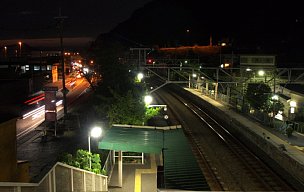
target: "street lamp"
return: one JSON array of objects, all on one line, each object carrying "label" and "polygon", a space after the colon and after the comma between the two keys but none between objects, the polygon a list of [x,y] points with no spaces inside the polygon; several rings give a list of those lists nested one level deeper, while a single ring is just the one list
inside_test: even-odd
[{"label": "street lamp", "polygon": [[20,50],[19,53],[20,58],[21,56],[21,52],[22,42],[20,41],[18,42]]},{"label": "street lamp", "polygon": [[[89,153],[91,153],[90,139],[91,137],[96,138],[100,137],[102,133],[102,129],[99,127],[93,127],[90,132],[89,136],[88,137],[88,143]],[[91,157],[90,155],[89,162],[89,167],[91,170]]]},{"label": "street lamp", "polygon": [[145,104],[148,106],[152,103],[153,99],[152,96],[148,95],[146,95],[144,99]]},{"label": "street lamp", "polygon": [[141,81],[142,80],[144,76],[143,73],[138,73],[137,78],[140,83]]},{"label": "street lamp", "polygon": [[259,70],[258,73],[259,76],[264,76],[265,75],[265,71],[261,70]]},{"label": "street lamp", "polygon": [[4,46],[4,56],[6,59],[7,55],[7,46]]},{"label": "street lamp", "polygon": [[222,50],[222,47],[226,46],[226,44],[227,43],[224,42],[220,43],[220,51],[219,49],[220,53],[220,65],[222,65],[222,52],[221,54]]},{"label": "street lamp", "polygon": [[259,70],[258,73],[259,76],[263,77],[264,75],[265,81],[265,83],[267,79],[266,75],[266,72],[263,70]]}]

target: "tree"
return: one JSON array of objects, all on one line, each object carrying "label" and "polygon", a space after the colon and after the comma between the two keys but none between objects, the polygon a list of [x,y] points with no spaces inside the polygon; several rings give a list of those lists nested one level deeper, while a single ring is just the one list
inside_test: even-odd
[{"label": "tree", "polygon": [[271,96],[270,93],[271,93],[271,89],[267,84],[263,83],[251,83],[247,85],[247,88],[245,94],[245,98],[250,105],[250,106],[254,108],[254,109],[261,110],[265,109],[269,100]]},{"label": "tree", "polygon": [[138,125],[142,125],[147,122],[148,119],[158,114],[158,110],[156,109],[150,109],[146,108],[145,104],[142,97],[138,95],[131,91],[127,91],[129,92],[124,96],[116,95],[116,102],[113,103],[110,108],[108,114],[110,124],[127,124]]},{"label": "tree", "polygon": [[248,84],[246,91],[245,98],[248,102],[252,108],[268,113],[272,113],[272,116],[275,116],[280,111],[284,111],[284,105],[281,101],[272,98],[273,96],[271,89],[268,84],[262,83],[250,83],[252,84]]},{"label": "tree", "polygon": [[156,108],[146,108],[146,111],[144,121],[145,123],[150,119],[153,117],[158,115],[160,110],[160,108],[158,107]]},{"label": "tree", "polygon": [[135,79],[135,73],[132,73],[132,69],[131,62],[127,63],[125,58],[127,58],[126,54],[129,50],[127,43],[123,41],[113,34],[102,34],[95,42],[91,48],[94,57],[99,65],[100,72],[102,76],[102,82],[101,86],[96,88],[94,102],[93,106],[96,113],[100,118],[107,116],[109,125],[114,123],[119,124],[127,124],[142,125],[147,122],[147,120],[157,113],[158,109],[147,109],[145,105],[142,97],[145,93],[145,84],[143,83],[136,84]]},{"label": "tree", "polygon": [[272,99],[271,98],[269,99],[268,100],[265,106],[264,105],[264,110],[269,113],[273,113],[274,115],[278,114],[279,111],[284,111],[284,105],[281,101]]},{"label": "tree", "polygon": [[126,54],[128,50],[126,46],[124,45],[114,37],[108,34],[104,34],[97,39],[91,48],[97,63],[99,66],[99,71],[102,76],[102,86],[101,84],[103,94],[110,93],[109,89],[119,94],[124,94],[128,90],[129,90],[132,85],[132,77],[129,72],[130,68],[125,61]]}]

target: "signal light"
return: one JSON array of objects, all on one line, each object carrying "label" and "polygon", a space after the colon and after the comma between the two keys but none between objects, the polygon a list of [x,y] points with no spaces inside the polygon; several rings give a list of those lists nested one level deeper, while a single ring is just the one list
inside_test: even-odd
[{"label": "signal light", "polygon": [[147,62],[148,64],[152,64],[153,62],[153,60],[152,59],[148,59]]}]

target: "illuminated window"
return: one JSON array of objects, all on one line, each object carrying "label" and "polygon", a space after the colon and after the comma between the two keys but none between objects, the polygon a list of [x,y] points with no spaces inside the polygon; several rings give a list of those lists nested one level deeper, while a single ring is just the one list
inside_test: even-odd
[{"label": "illuminated window", "polygon": [[295,113],[295,108],[293,107],[290,108],[290,113],[293,113],[291,114]]},{"label": "illuminated window", "polygon": [[297,103],[294,101],[290,101],[290,107],[296,107]]},{"label": "illuminated window", "polygon": [[25,73],[26,71],[25,66],[21,66],[21,73]]},{"label": "illuminated window", "polygon": [[39,71],[40,70],[40,66],[36,66],[35,64],[34,69],[34,71]]},{"label": "illuminated window", "polygon": [[52,70],[52,66],[51,65],[47,65],[47,70]]}]

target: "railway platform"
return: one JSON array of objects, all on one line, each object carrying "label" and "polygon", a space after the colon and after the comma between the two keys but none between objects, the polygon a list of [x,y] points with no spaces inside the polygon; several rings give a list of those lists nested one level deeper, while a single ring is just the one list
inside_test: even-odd
[{"label": "railway platform", "polygon": [[263,137],[268,137],[278,144],[290,145],[291,146],[302,152],[303,152],[303,163],[304,161],[304,134],[294,131],[292,134],[292,136],[288,137],[279,132],[274,130],[269,127],[264,126],[258,123],[259,122],[254,122],[231,109],[230,107],[207,96],[203,95],[201,92],[196,89],[194,89],[184,88],[188,91],[198,96],[209,103],[218,108],[226,114],[237,120],[243,124],[250,125],[249,127],[253,127],[255,129],[251,129],[254,131],[258,134],[262,134]]},{"label": "railway platform", "polygon": [[262,150],[266,150],[268,155],[273,158],[280,161],[281,166],[285,167],[285,169],[290,171],[294,175],[298,175],[296,176],[303,185],[303,175],[300,170],[303,170],[304,164],[304,135],[295,131],[292,134],[292,136],[288,137],[275,129],[265,126],[260,123],[249,118],[234,110],[226,104],[222,103],[202,94],[198,89],[188,88],[183,88],[187,91],[197,96],[216,108],[219,112],[225,114],[229,120],[235,124],[239,124],[244,127],[243,131],[246,135],[245,130],[251,133],[255,133],[255,136],[248,134],[251,141],[255,141],[259,143],[258,147],[259,146],[265,148]]}]

